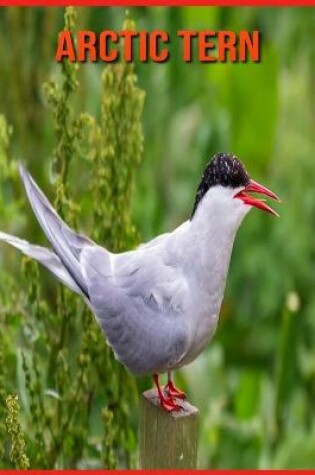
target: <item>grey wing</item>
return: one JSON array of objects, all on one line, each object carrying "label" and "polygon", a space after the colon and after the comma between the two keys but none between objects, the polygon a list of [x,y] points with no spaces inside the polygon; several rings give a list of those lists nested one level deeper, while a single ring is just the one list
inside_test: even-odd
[{"label": "grey wing", "polygon": [[182,301],[186,286],[175,279],[173,269],[163,266],[153,254],[148,260],[142,252],[138,251],[112,256],[106,251],[98,247],[85,248],[81,256],[81,267],[88,289],[91,305],[107,338],[115,353],[118,360],[135,374],[141,374],[167,371],[173,367],[185,354],[188,342],[188,335],[183,314]]}]

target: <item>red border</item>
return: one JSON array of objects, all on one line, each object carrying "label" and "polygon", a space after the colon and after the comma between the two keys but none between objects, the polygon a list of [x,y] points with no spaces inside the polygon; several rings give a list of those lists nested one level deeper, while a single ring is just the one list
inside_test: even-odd
[{"label": "red border", "polygon": [[244,470],[186,470],[182,470],[178,469],[174,470],[169,469],[163,470],[36,470],[29,469],[29,471],[21,470],[0,470],[0,474],[7,475],[54,475],[90,475],[88,474],[97,475],[155,475],[200,475],[279,475],[298,475],[315,474],[315,470],[305,470],[301,469],[293,470],[265,470],[267,469],[260,470],[256,469]]},{"label": "red border", "polygon": [[44,0],[12,0],[2,1],[0,0],[0,6],[66,6],[70,5],[75,6],[115,6],[119,7],[134,6],[215,6],[274,6],[288,7],[297,6],[315,6],[315,0],[231,0],[214,0],[212,1],[202,0],[133,0],[113,1],[115,0]]}]

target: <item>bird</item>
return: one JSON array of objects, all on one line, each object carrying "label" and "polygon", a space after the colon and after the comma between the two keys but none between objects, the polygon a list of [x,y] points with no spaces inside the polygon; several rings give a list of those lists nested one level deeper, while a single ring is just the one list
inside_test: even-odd
[{"label": "bird", "polygon": [[[50,244],[49,248],[36,245],[0,231],[0,240],[13,246],[48,269],[57,279],[74,292],[82,297],[93,313],[118,361],[136,376],[152,374],[156,388],[158,401],[162,409],[169,412],[181,410],[185,394],[175,386],[172,376],[173,371],[191,363],[203,352],[215,334],[219,318],[235,236],[244,218],[254,207],[276,216],[277,212],[255,193],[280,202],[276,194],[250,177],[241,161],[234,154],[221,152],[215,154],[206,166],[201,178],[189,218],[172,231],[160,235],[134,249],[119,253],[114,253],[71,229],[57,213],[25,167],[19,163],[19,170],[26,194],[38,222]],[[167,373],[167,383],[162,388],[159,377]]]}]

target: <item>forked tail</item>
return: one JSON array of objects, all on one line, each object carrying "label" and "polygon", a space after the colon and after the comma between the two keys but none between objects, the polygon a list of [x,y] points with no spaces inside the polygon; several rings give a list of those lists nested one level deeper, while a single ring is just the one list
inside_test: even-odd
[{"label": "forked tail", "polygon": [[72,231],[58,215],[44,194],[24,167],[20,165],[20,172],[28,198],[39,223],[50,243],[52,247],[53,251],[40,246],[34,245],[13,236],[0,232],[0,239],[10,244],[20,250],[26,255],[38,261],[47,268],[63,283],[75,292],[88,298],[88,290],[82,273],[80,267],[80,258],[83,247],[95,245],[92,241],[85,237]]}]

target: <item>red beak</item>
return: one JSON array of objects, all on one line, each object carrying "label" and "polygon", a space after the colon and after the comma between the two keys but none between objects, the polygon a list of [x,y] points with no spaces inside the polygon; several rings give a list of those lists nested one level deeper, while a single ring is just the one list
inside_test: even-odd
[{"label": "red beak", "polygon": [[246,204],[260,209],[276,216],[279,217],[278,213],[274,210],[262,200],[252,197],[246,193],[258,193],[262,195],[266,196],[280,202],[280,200],[275,193],[274,193],[267,188],[261,185],[253,180],[250,180],[249,184],[242,190],[233,197],[238,198],[242,200]]}]

